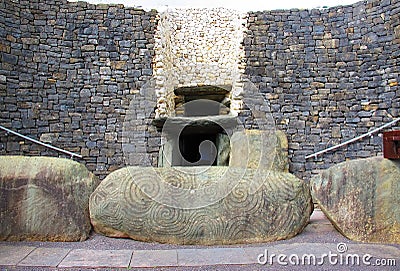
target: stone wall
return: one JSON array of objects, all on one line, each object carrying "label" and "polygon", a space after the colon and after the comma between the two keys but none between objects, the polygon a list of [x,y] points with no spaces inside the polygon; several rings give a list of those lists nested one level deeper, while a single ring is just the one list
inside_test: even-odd
[{"label": "stone wall", "polygon": [[[118,5],[93,5],[81,2],[69,3],[63,0],[29,1],[4,0],[0,4],[0,124],[31,137],[80,154],[88,168],[102,178],[109,172],[125,165],[124,157],[129,156],[130,165],[156,165],[161,136],[150,123],[155,116],[159,74],[152,65],[157,62],[156,46],[160,41],[157,31],[159,14],[155,11],[148,12]],[[304,159],[306,155],[352,138],[399,117],[400,99],[399,78],[400,2],[395,0],[373,0],[348,6],[319,10],[298,10],[251,12],[246,15],[247,24],[241,25],[241,17],[226,13],[226,25],[233,21],[238,28],[246,25],[247,29],[236,29],[235,44],[226,41],[229,46],[245,53],[243,60],[239,54],[235,65],[233,57],[227,57],[227,66],[237,65],[257,88],[268,102],[277,127],[287,133],[289,141],[290,171],[306,180],[318,170],[344,160],[381,154],[382,139],[377,136],[360,141],[314,159]],[[0,154],[48,155],[57,156],[55,152],[0,131]],[[171,67],[179,65],[178,53],[184,56],[185,43],[178,47],[169,48],[172,58]],[[190,16],[182,11],[175,22],[170,16],[173,29],[178,30],[178,21],[186,25]],[[253,127],[251,115],[243,111],[240,116],[249,127]],[[177,35],[175,42],[188,42],[175,30],[169,34]],[[202,33],[192,32],[190,38],[195,44]],[[183,75],[178,84],[186,85],[193,81]],[[175,67],[177,73],[189,73],[185,67]],[[208,61],[207,53],[195,61]],[[240,43],[240,32],[245,30],[244,41]],[[260,104],[257,109],[268,111],[268,107]],[[209,35],[204,24],[203,35]],[[227,73],[225,79],[232,75]]]},{"label": "stone wall", "polygon": [[[124,165],[122,146],[122,131],[124,118],[130,105],[139,112],[135,115],[137,123],[135,137],[139,141],[153,142],[158,147],[158,140],[146,140],[151,136],[141,124],[147,122],[140,113],[145,111],[147,104],[139,90],[152,77],[152,61],[154,53],[154,38],[157,16],[155,11],[147,12],[117,5],[93,5],[82,2],[70,3],[63,0],[31,1],[18,1],[4,0],[0,5],[0,124],[26,135],[82,155],[82,160],[90,170],[102,177],[109,172]],[[0,154],[43,155],[57,156],[58,153],[11,135],[6,136],[1,130],[0,139]],[[130,145],[132,152],[145,151],[134,149],[135,145]]]},{"label": "stone wall", "polygon": [[278,128],[286,132],[289,142],[290,171],[300,177],[309,177],[319,169],[326,168],[344,160],[374,156],[382,154],[382,138],[377,136],[365,139],[312,159],[305,160],[305,156],[360,135],[399,117],[400,101],[399,75],[400,59],[400,2],[395,0],[361,2],[349,6],[326,9],[254,12],[249,14],[247,35],[244,41],[247,61],[246,73],[268,100]]}]

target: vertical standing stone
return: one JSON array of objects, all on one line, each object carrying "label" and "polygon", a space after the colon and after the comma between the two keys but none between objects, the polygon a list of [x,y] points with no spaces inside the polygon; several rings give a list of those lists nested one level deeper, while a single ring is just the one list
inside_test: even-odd
[{"label": "vertical standing stone", "polygon": [[276,130],[269,131],[253,130],[243,130],[245,131],[235,132],[231,138],[231,153],[229,165],[235,167],[272,170],[288,172],[288,145],[286,136],[282,131]]}]

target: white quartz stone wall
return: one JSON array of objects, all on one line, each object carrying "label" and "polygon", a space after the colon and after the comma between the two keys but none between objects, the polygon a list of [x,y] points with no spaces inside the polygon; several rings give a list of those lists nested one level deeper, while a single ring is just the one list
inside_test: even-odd
[{"label": "white quartz stone wall", "polygon": [[244,15],[232,10],[220,8],[216,9],[172,9],[160,14],[160,19],[156,35],[154,74],[156,81],[157,106],[156,117],[174,116],[174,89],[181,87],[209,85],[226,86],[232,87],[231,100],[231,112],[234,113],[240,110],[241,76],[244,71],[243,58],[244,60],[243,37],[246,21]]}]

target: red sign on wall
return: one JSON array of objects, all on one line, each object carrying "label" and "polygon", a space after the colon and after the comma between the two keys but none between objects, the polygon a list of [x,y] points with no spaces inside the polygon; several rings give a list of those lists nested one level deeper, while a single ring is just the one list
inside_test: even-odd
[{"label": "red sign on wall", "polygon": [[383,133],[383,152],[384,158],[393,159],[400,159],[400,131],[389,131]]}]

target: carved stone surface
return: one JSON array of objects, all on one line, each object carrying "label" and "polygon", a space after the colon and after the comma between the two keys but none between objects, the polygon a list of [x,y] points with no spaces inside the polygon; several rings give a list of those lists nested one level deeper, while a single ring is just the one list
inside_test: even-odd
[{"label": "carved stone surface", "polygon": [[335,226],[343,235],[352,240],[365,242],[388,243],[400,243],[400,163],[379,157],[372,158],[353,160],[336,165],[322,172],[311,180],[313,199],[318,203],[322,210]]},{"label": "carved stone surface", "polygon": [[88,238],[91,227],[89,218],[88,205],[89,197],[98,184],[98,179],[81,164],[68,159],[44,157],[4,156],[0,156],[0,240],[8,240],[12,241],[19,240],[64,241],[82,241]]},{"label": "carved stone surface", "polygon": [[104,179],[90,198],[90,215],[95,231],[111,237],[129,237],[135,240],[176,244],[202,244],[207,245],[264,242],[290,238],[301,232],[308,222],[312,209],[312,204],[309,190],[306,184],[291,174],[279,172],[225,167],[184,167],[160,168],[126,167],[110,174]]},{"label": "carved stone surface", "polygon": [[231,153],[229,165],[233,167],[240,167],[257,169],[259,168],[287,172],[289,168],[288,153],[288,143],[286,135],[280,130],[265,131],[257,130],[245,130],[243,131],[235,132],[231,138]]}]

